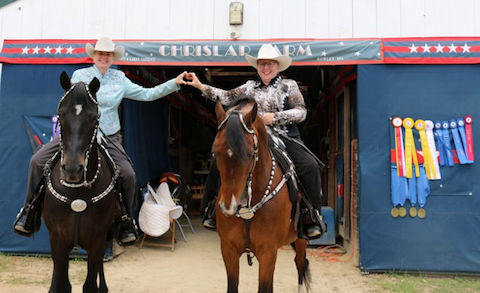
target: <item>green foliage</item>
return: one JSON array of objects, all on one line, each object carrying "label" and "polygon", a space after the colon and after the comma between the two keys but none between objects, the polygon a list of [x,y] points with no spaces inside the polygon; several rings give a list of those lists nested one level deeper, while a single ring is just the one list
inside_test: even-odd
[{"label": "green foliage", "polygon": [[407,293],[425,292],[440,293],[455,293],[480,292],[480,279],[466,276],[428,276],[424,274],[414,274],[391,272],[380,275],[376,278],[376,285],[379,289],[378,292]]}]

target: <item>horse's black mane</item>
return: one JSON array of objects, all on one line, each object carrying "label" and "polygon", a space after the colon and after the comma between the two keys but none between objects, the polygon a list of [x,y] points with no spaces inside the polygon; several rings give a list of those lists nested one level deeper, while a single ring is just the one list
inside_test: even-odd
[{"label": "horse's black mane", "polygon": [[234,155],[238,160],[243,161],[247,160],[247,155],[245,143],[243,135],[245,130],[243,128],[242,123],[238,114],[245,105],[253,99],[247,96],[244,96],[231,105],[228,106],[228,109],[238,105],[237,109],[233,111],[226,123],[226,136],[227,144],[232,151]]}]

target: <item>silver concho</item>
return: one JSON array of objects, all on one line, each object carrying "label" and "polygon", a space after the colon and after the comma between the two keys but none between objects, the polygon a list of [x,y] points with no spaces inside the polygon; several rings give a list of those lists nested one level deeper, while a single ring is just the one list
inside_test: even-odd
[{"label": "silver concho", "polygon": [[240,217],[246,220],[250,219],[254,217],[254,212],[250,210],[250,209],[246,207],[242,207],[239,211],[238,213]]},{"label": "silver concho", "polygon": [[77,199],[73,201],[72,201],[71,205],[71,209],[76,212],[80,212],[84,211],[87,207],[87,203],[83,200],[81,199]]}]

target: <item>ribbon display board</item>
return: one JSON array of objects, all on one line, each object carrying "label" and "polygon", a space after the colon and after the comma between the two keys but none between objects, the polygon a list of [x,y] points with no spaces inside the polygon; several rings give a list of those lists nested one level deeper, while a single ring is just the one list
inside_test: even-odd
[{"label": "ribbon display board", "polygon": [[[414,217],[425,218],[426,214],[424,207],[430,191],[429,180],[441,180],[441,167],[451,167],[457,164],[472,164],[474,156],[473,151],[473,137],[471,127],[474,119],[470,114],[463,118],[459,118],[435,123],[431,120],[413,119],[409,117],[403,119],[399,117],[390,118],[393,127],[392,133],[390,156],[391,168],[391,197],[393,207],[390,214],[395,218],[407,216],[405,203],[410,202],[409,216]],[[416,142],[419,142],[419,147],[417,152]],[[469,125],[468,130],[463,127]],[[415,208],[418,202],[419,209]],[[436,129],[434,133],[434,124]]]}]

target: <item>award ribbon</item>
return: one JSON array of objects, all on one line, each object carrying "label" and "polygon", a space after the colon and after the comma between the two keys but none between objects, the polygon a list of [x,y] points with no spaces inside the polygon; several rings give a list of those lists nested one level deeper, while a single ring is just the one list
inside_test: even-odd
[{"label": "award ribbon", "polygon": [[419,171],[418,162],[415,145],[414,141],[412,128],[414,127],[414,120],[411,118],[405,118],[402,123],[405,130],[405,162],[406,178],[412,178],[412,158],[414,163],[415,171],[415,177],[419,177]]},{"label": "award ribbon", "polygon": [[60,127],[57,115],[53,115],[51,118],[52,126],[52,136],[51,138],[52,140],[57,137],[60,133]]},{"label": "award ribbon", "polygon": [[435,132],[434,132],[436,144],[438,146],[439,156],[439,162],[440,166],[444,166],[448,163],[447,162],[445,146],[443,140],[442,123],[439,121],[435,121],[434,126]]},{"label": "award ribbon", "polygon": [[443,141],[445,148],[445,152],[447,160],[446,161],[446,165],[450,166],[454,166],[453,155],[451,147],[449,132],[449,123],[446,121],[442,121],[442,135]]},{"label": "award ribbon", "polygon": [[405,170],[405,157],[403,143],[403,136],[401,127],[403,122],[401,118],[399,117],[394,117],[392,120],[392,124],[394,127],[395,152],[395,156],[397,168],[397,175],[401,177],[404,177],[406,173]]},{"label": "award ribbon", "polygon": [[463,119],[462,118],[458,118],[456,122],[457,122],[457,128],[460,134],[460,136],[462,143],[464,151],[467,157],[467,160],[471,163],[473,162],[469,160],[468,159],[467,150],[467,146],[465,128],[465,123]]},{"label": "award ribbon", "polygon": [[457,121],[455,120],[451,120],[450,123],[450,127],[455,147],[460,164],[465,164],[469,163],[469,162],[464,151],[464,148],[462,144],[459,132],[457,126]]},{"label": "award ribbon", "polygon": [[[403,204],[408,193],[408,189],[407,180],[404,176],[399,175],[399,173],[404,173],[404,156],[402,156],[403,147],[401,127],[402,123],[402,119],[398,117],[394,117],[392,120],[392,125],[394,125],[393,132],[393,136],[390,140],[391,156],[391,199],[393,207],[391,210],[391,216],[395,218],[402,215],[404,208],[400,212],[398,206]],[[397,166],[397,162],[401,162],[399,164],[403,170],[402,172],[399,172]]]},{"label": "award ribbon", "polygon": [[426,199],[428,196],[430,192],[430,187],[425,171],[425,170],[422,165],[420,168],[420,176],[417,180],[417,197],[420,208],[418,211],[418,216],[419,218],[423,218],[426,216],[426,212],[424,208],[422,207],[424,207],[426,203]]},{"label": "award ribbon", "polygon": [[415,121],[415,127],[419,132],[422,150],[424,159],[424,163],[426,174],[428,179],[433,179],[434,175],[433,158],[430,152],[430,148],[428,142],[427,135],[426,137],[425,123],[423,120],[419,119]]},{"label": "award ribbon", "polygon": [[430,153],[432,157],[433,169],[433,178],[431,179],[441,179],[440,169],[439,168],[437,150],[436,150],[434,134],[433,133],[434,123],[430,120],[425,120],[426,136],[427,136],[428,144],[430,149]]},{"label": "award ribbon", "polygon": [[417,200],[417,188],[416,183],[417,179],[416,176],[412,176],[412,178],[407,178],[408,184],[408,192],[407,199],[409,200],[410,204],[409,214],[411,217],[415,217],[417,215],[417,211],[415,207]]},{"label": "award ribbon", "polygon": [[466,146],[466,152],[468,160],[472,162],[474,161],[474,155],[473,140],[473,136],[471,124],[473,123],[473,117],[470,115],[464,116],[465,124]]}]

